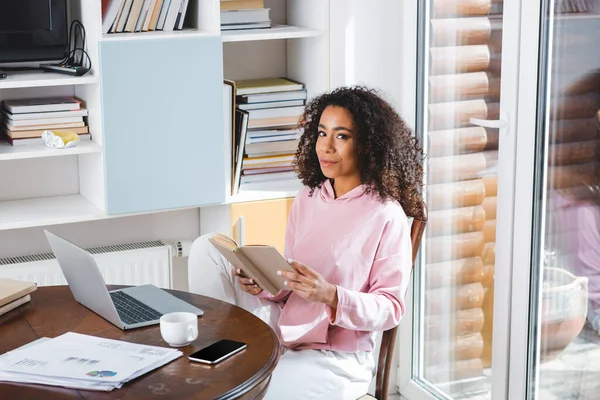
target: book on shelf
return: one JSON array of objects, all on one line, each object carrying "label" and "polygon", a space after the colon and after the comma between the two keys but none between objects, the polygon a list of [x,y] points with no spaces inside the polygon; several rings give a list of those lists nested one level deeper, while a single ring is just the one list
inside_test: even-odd
[{"label": "book on shelf", "polygon": [[299,142],[298,140],[290,140],[286,141],[265,142],[261,143],[246,143],[245,148],[247,154],[249,158],[252,158],[267,155],[276,155],[284,153],[291,153],[295,152],[298,146]]},{"label": "book on shelf", "polygon": [[258,119],[265,119],[287,117],[298,117],[302,115],[304,111],[304,105],[300,105],[298,106],[288,106],[273,108],[264,108],[248,110],[246,111],[248,112],[250,121]]},{"label": "book on shelf", "polygon": [[259,174],[247,174],[243,176],[240,185],[244,185],[244,186],[255,183],[261,183],[265,182],[274,181],[290,180],[296,178],[295,171],[277,171],[279,172],[274,172]]},{"label": "book on shelf", "polygon": [[145,32],[157,30],[170,31],[183,29],[183,25],[189,4],[189,0],[109,0],[103,17],[102,30],[103,34],[127,32],[131,33],[138,32]]},{"label": "book on shelf", "polygon": [[299,124],[301,115],[292,115],[288,116],[265,118],[257,118],[249,120],[249,128],[263,128],[274,127],[274,128],[292,125]]},{"label": "book on shelf", "polygon": [[6,119],[5,120],[7,126],[11,127],[37,126],[45,126],[51,124],[76,123],[83,122],[83,117],[79,116],[71,117],[45,118],[32,119],[24,120],[14,120],[5,114]]},{"label": "book on shelf", "polygon": [[297,90],[292,90],[273,92],[268,92],[248,94],[238,95],[237,101],[240,105],[243,104],[268,104],[272,102],[297,101],[306,101],[307,97],[307,92],[305,88]]},{"label": "book on shelf", "polygon": [[138,20],[136,27],[136,32],[145,31],[149,31],[150,24],[154,10],[155,9],[157,0],[149,0],[144,3],[142,10],[142,14]]},{"label": "book on shelf", "polygon": [[77,110],[61,111],[32,112],[22,113],[12,113],[8,111],[4,111],[4,115],[9,119],[14,121],[33,120],[37,119],[56,118],[75,117],[79,117],[88,116],[88,110],[85,108],[81,108]]},{"label": "book on shelf", "polygon": [[[302,131],[299,121],[304,112],[306,97],[306,90],[303,83],[286,78],[277,77],[231,81],[234,89],[236,114],[235,120],[236,132],[233,136],[234,150],[232,157],[234,161],[232,194],[238,193],[241,189],[252,190],[255,183],[295,180],[292,163]],[[292,96],[268,97],[269,94],[290,94]],[[260,99],[273,101],[256,101]]]},{"label": "book on shelf", "polygon": [[220,11],[234,10],[257,9],[264,8],[264,0],[220,0]]},{"label": "book on shelf", "polygon": [[297,140],[301,137],[302,130],[298,128],[286,128],[282,129],[274,128],[276,129],[262,130],[251,130],[248,134],[246,141],[247,144],[264,143],[278,142],[283,141]]},{"label": "book on shelf", "polygon": [[254,94],[260,94],[293,91],[298,91],[304,89],[304,84],[293,80],[289,78],[279,77],[269,78],[254,79],[240,80],[236,81],[237,90],[236,92],[237,96],[240,96]]},{"label": "book on shelf", "polygon": [[[51,124],[43,125],[43,129],[44,130],[60,129],[69,128],[75,128],[82,127],[86,126],[84,121],[69,123]],[[38,126],[34,125],[22,126],[14,127],[16,126],[10,126],[5,119],[5,129],[11,130],[12,132],[29,131],[38,129],[42,129]]]},{"label": "book on shelf", "polygon": [[264,29],[272,27],[270,22],[261,22],[259,23],[236,24],[226,25],[221,25],[221,30],[224,31],[242,30],[259,29]]},{"label": "book on shelf", "polygon": [[229,162],[226,168],[226,175],[232,184],[229,187],[229,195],[233,195],[233,188],[235,164],[235,136],[236,134],[235,119],[236,112],[234,92],[235,93],[234,83],[224,80],[223,85],[223,126],[226,149],[230,149]]},{"label": "book on shelf", "polygon": [[44,131],[51,130],[69,131],[80,135],[80,140],[90,140],[89,129],[84,120],[90,113],[83,105],[82,101],[74,97],[48,97],[46,98],[12,99],[4,100],[0,116],[2,120],[1,129],[2,136],[10,145],[17,146],[43,144],[41,137]]},{"label": "book on shelf", "polygon": [[218,233],[208,239],[218,251],[235,267],[243,271],[247,276],[255,281],[259,287],[274,295],[287,288],[284,284],[284,278],[276,274],[278,270],[288,271],[295,271],[274,246],[266,245],[244,245],[240,246],[236,241],[225,235]]},{"label": "book on shelf", "polygon": [[34,130],[18,130],[14,131],[7,129],[4,131],[7,136],[13,139],[40,138],[41,138],[43,133],[47,130],[58,131],[67,131],[78,134],[82,134],[89,133],[88,126],[82,126],[80,127],[70,127],[66,129],[54,128],[49,128]]},{"label": "book on shelf", "polygon": [[147,27],[148,28],[144,27],[143,31],[152,31],[156,30],[164,1],[165,0],[157,0],[153,9],[151,17]]},{"label": "book on shelf", "polygon": [[287,107],[260,109],[248,110],[249,116],[249,128],[256,128],[278,126],[284,126],[297,124],[304,111],[304,106],[296,106],[294,107]]},{"label": "book on shelf", "polygon": [[291,164],[294,158],[294,154],[284,154],[282,155],[273,155],[253,158],[245,157],[243,161],[244,167],[251,168],[257,168],[276,167],[292,165]]},{"label": "book on shelf", "polygon": [[3,100],[3,108],[13,114],[46,112],[79,110],[81,107],[82,101],[74,97],[49,97],[45,98],[31,98],[25,99]]},{"label": "book on shelf", "polygon": [[133,0],[126,23],[124,28],[124,32],[132,32],[134,31],[143,6],[144,0]]},{"label": "book on shelf", "polygon": [[221,19],[221,25],[241,24],[252,23],[258,23],[270,21],[270,8],[258,8],[256,9],[237,9],[221,11],[220,13]]},{"label": "book on shelf", "polygon": [[180,17],[179,13],[184,2],[183,0],[171,0],[169,5],[169,9],[165,18],[165,22],[162,29],[165,31],[172,31],[178,28],[178,18]]},{"label": "book on shelf", "polygon": [[251,110],[264,109],[279,108],[284,107],[303,106],[306,102],[303,100],[285,100],[283,101],[277,101],[258,103],[242,103],[238,104],[238,108],[244,110],[250,111]]},{"label": "book on shelf", "polygon": [[246,168],[244,171],[244,175],[254,175],[275,172],[284,172],[293,171],[293,167],[290,165],[285,165],[278,167],[256,168]]},{"label": "book on shelf", "polygon": [[236,9],[220,10],[220,24],[222,30],[243,29],[271,28],[270,8],[246,8],[244,9]]},{"label": "book on shelf", "polygon": [[234,174],[233,181],[232,194],[238,194],[240,185],[243,163],[247,133],[248,121],[248,113],[245,111],[237,109],[236,112],[236,135],[234,143],[235,143]]}]

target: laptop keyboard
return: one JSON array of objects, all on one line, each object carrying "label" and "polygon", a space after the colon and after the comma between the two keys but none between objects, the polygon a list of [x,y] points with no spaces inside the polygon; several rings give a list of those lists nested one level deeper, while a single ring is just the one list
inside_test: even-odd
[{"label": "laptop keyboard", "polygon": [[133,324],[156,320],[160,318],[162,314],[132,297],[121,291],[110,292],[110,295],[121,319],[125,324]]}]

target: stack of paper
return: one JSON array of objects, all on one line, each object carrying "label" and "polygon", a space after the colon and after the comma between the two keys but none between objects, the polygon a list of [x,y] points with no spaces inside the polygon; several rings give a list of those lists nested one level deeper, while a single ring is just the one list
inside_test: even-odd
[{"label": "stack of paper", "polygon": [[175,349],[144,345],[72,333],[67,333],[53,339],[43,338],[0,356],[0,381],[44,384],[79,389],[109,391],[121,387],[125,383],[180,357],[184,353]]}]

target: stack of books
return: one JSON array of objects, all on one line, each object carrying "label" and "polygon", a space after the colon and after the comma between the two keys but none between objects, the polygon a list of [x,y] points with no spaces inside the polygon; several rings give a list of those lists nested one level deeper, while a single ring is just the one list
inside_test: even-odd
[{"label": "stack of books", "polygon": [[261,79],[236,81],[236,144],[234,184],[234,194],[241,190],[256,190],[269,183],[296,180],[292,165],[302,131],[298,124],[303,113],[307,96],[304,84],[285,78]]},{"label": "stack of books", "polygon": [[183,25],[189,2],[189,0],[109,0],[104,12],[102,29],[105,34],[111,33],[134,32],[163,31],[171,31],[183,29]]},{"label": "stack of books", "polygon": [[4,314],[30,301],[30,294],[37,289],[37,284],[35,283],[9,279],[0,279],[0,315]]},{"label": "stack of books", "polygon": [[255,29],[271,28],[270,9],[264,7],[264,0],[220,0],[220,9],[221,31],[232,30]]},{"label": "stack of books", "polygon": [[17,146],[43,144],[42,133],[47,130],[69,131],[78,134],[80,140],[90,140],[89,128],[84,120],[88,115],[88,110],[82,106],[82,101],[74,97],[52,97],[42,98],[7,100],[3,102],[1,115],[2,121],[2,131],[5,138],[11,145]]}]

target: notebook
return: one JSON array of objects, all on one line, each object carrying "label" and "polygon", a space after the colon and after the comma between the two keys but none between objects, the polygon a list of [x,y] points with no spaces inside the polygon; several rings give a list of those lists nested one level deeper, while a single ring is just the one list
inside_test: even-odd
[{"label": "notebook", "polygon": [[215,247],[235,268],[239,268],[250,278],[255,280],[259,287],[267,291],[275,296],[279,291],[288,289],[284,284],[285,279],[277,274],[278,270],[295,271],[274,246],[264,245],[246,245],[240,246],[232,239],[222,234],[218,233],[208,239]]}]

